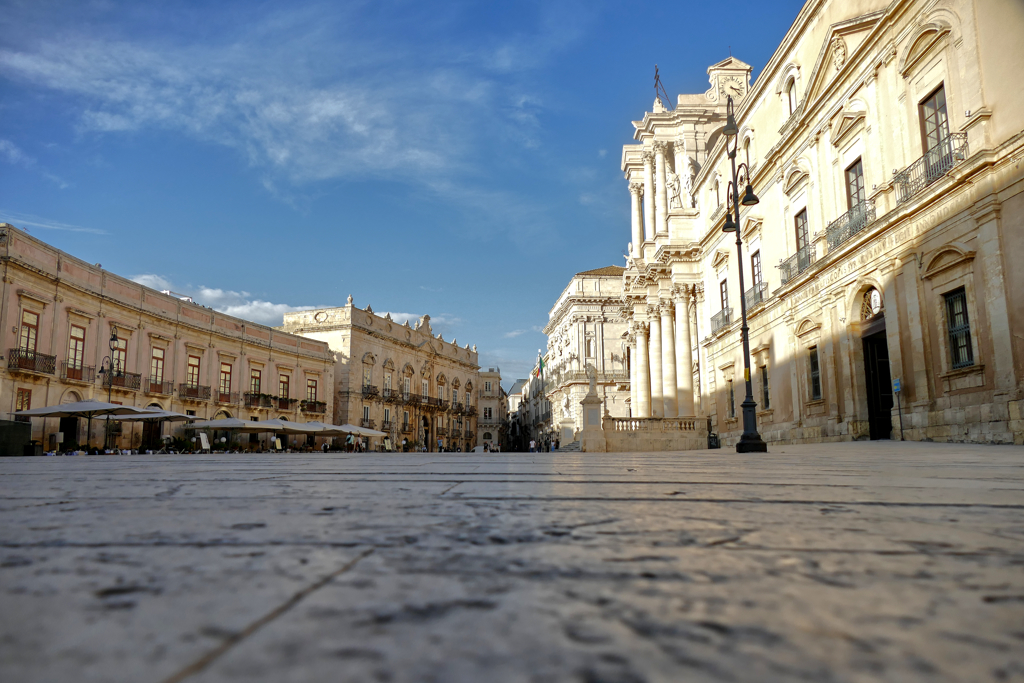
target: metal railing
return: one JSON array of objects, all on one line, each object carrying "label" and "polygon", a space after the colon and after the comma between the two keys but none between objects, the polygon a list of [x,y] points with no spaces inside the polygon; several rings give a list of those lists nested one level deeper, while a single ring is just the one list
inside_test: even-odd
[{"label": "metal railing", "polygon": [[440,427],[436,429],[436,432],[438,436],[447,436],[448,434],[448,429],[445,427]]},{"label": "metal railing", "polygon": [[475,406],[467,406],[464,413],[468,416],[475,416],[478,412],[478,408]]},{"label": "metal railing", "polygon": [[813,246],[808,246],[801,249],[795,254],[779,264],[781,284],[785,284],[811,266],[816,260]]},{"label": "metal railing", "polygon": [[400,391],[396,389],[390,388],[384,388],[382,391],[382,397],[385,403],[393,403],[398,400],[400,400]]},{"label": "metal railing", "polygon": [[711,317],[712,334],[716,333],[728,326],[731,322],[731,317],[732,309],[727,307],[722,309],[723,310]]},{"label": "metal railing", "polygon": [[465,438],[469,440],[474,440],[475,436],[474,432],[470,430],[466,430],[465,433]]},{"label": "metal railing", "polygon": [[266,395],[262,395],[257,393],[247,392],[243,394],[243,402],[245,407],[252,408],[269,408],[273,407],[272,397]]},{"label": "metal railing", "polygon": [[856,205],[847,212],[828,225],[826,229],[826,236],[828,248],[830,252],[859,232],[876,219],[875,201],[871,199],[867,199]]},{"label": "metal railing", "polygon": [[748,310],[752,310],[764,304],[767,297],[767,286],[765,282],[761,282],[756,284],[746,291],[744,295],[745,302]]},{"label": "metal railing", "polygon": [[298,402],[298,399],[286,398],[282,398],[278,397],[275,402],[278,410],[283,411],[287,411],[293,408],[294,404]]},{"label": "metal railing", "polygon": [[401,431],[404,433],[409,433],[413,431],[413,423],[404,422],[401,426]]},{"label": "metal railing", "polygon": [[238,392],[231,392],[217,391],[214,395],[215,401],[216,403],[225,404],[237,404],[239,399]]},{"label": "metal railing", "polygon": [[146,392],[151,394],[170,395],[173,393],[173,382],[169,381],[165,381],[161,379],[150,377],[146,384]]},{"label": "metal railing", "polygon": [[327,402],[306,400],[301,402],[300,408],[303,413],[326,413]]},{"label": "metal railing", "polygon": [[897,190],[897,205],[905,202],[943,176],[958,163],[966,159],[969,153],[966,133],[953,133],[939,142],[920,158],[895,175],[892,181]]},{"label": "metal railing", "polygon": [[137,391],[141,389],[142,381],[142,374],[125,372],[114,372],[108,376],[104,376],[102,383],[105,386],[109,385],[116,388],[133,391]]},{"label": "metal railing", "polygon": [[371,385],[363,385],[362,388],[362,394],[363,398],[375,398],[379,395],[379,391],[377,386]]},{"label": "metal railing", "polygon": [[24,349],[15,348],[9,350],[8,361],[8,370],[19,370],[35,372],[54,375],[55,374],[56,364],[56,357],[51,355],[43,354]]},{"label": "metal railing", "polygon": [[390,432],[395,422],[386,420],[381,423],[380,430],[386,432]]},{"label": "metal railing", "polygon": [[211,395],[211,386],[193,385],[183,383],[179,385],[178,394],[180,398],[193,400],[206,401],[210,399]]},{"label": "metal railing", "polygon": [[61,369],[60,376],[62,380],[91,383],[95,381],[95,366],[87,366],[66,362],[61,362]]},{"label": "metal railing", "polygon": [[453,402],[452,407],[453,411],[457,414],[464,414],[464,404],[457,402]]}]

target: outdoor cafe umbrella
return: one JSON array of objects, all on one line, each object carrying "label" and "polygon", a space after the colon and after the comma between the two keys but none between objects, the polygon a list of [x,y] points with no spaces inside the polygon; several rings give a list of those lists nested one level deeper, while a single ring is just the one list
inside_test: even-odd
[{"label": "outdoor cafe umbrella", "polygon": [[117,419],[123,421],[141,421],[150,420],[173,421],[186,421],[196,419],[195,416],[191,416],[177,412],[154,409],[144,409],[137,414],[130,415],[118,416]]},{"label": "outdoor cafe umbrella", "polygon": [[260,431],[290,434],[305,434],[318,433],[324,430],[317,426],[275,418],[251,423],[253,425],[261,427]]},{"label": "outdoor cafe umbrella", "polygon": [[314,427],[318,429],[316,434],[320,436],[331,437],[340,436],[349,433],[348,431],[344,430],[339,426],[318,421],[311,421],[302,424],[307,427]]},{"label": "outdoor cafe umbrella", "polygon": [[374,437],[380,437],[388,435],[384,432],[367,428],[361,427],[360,427],[347,423],[336,428],[340,431],[361,436]]},{"label": "outdoor cafe umbrella", "polygon": [[127,415],[145,412],[141,409],[130,406],[90,400],[18,411],[13,414],[17,416],[40,417],[85,417],[88,422],[88,435],[87,442],[91,437],[91,421],[92,417]]},{"label": "outdoor cafe umbrella", "polygon": [[256,433],[267,430],[256,426],[259,422],[242,420],[237,418],[225,418],[219,419],[196,422],[188,426],[193,429],[201,429],[220,430],[237,431],[245,433]]}]

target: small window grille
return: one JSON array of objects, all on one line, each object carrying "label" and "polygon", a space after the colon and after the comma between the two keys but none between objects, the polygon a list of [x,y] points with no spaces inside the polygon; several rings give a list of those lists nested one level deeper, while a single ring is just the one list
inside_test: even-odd
[{"label": "small window grille", "polygon": [[955,369],[972,366],[974,363],[968,314],[966,303],[965,288],[960,288],[944,295],[945,299],[952,366]]},{"label": "small window grille", "polygon": [[820,400],[822,397],[821,390],[820,371],[818,350],[816,346],[810,348],[809,353],[810,372],[811,380],[811,400]]}]

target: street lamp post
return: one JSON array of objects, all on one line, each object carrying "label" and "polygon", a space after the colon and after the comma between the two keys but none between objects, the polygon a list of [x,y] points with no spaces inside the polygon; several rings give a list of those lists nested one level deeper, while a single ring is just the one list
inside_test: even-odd
[{"label": "street lamp post", "polygon": [[[109,341],[110,355],[106,356],[102,359],[100,372],[103,376],[108,388],[108,403],[110,403],[112,398],[112,385],[114,374],[119,372],[119,367],[115,367],[113,359],[119,343],[116,326],[111,324],[111,336]],[[110,415],[108,414],[106,420],[106,428],[104,444],[105,449],[110,448]]]},{"label": "street lamp post", "polygon": [[[732,177],[727,195],[727,204],[731,200],[733,213],[729,211],[727,206],[726,221],[722,228],[724,232],[735,232],[738,258],[738,268],[742,324],[741,331],[746,395],[741,405],[743,420],[743,432],[736,446],[737,453],[767,452],[767,445],[757,431],[756,418],[756,403],[753,398],[750,368],[749,333],[746,311],[741,234],[739,227],[739,205],[752,206],[760,203],[750,184],[750,170],[746,163],[742,163],[737,168],[736,157],[738,149],[738,128],[735,120],[733,100],[731,96],[727,100],[727,122],[723,132],[726,137],[726,150],[731,163]],[[738,185],[738,170],[745,171],[746,186],[742,200],[739,196]]]}]

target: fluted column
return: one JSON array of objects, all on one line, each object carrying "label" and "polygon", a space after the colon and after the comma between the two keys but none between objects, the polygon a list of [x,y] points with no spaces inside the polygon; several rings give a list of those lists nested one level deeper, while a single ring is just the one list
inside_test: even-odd
[{"label": "fluted column", "polygon": [[663,365],[663,388],[664,418],[678,417],[677,408],[677,376],[673,308],[670,302],[662,302],[661,309],[662,351]]},{"label": "fluted column", "polygon": [[629,183],[629,189],[631,196],[631,234],[633,247],[632,256],[637,257],[641,252],[641,244],[643,241],[642,226],[641,203],[641,197],[643,194],[643,185],[639,183]]},{"label": "fluted column", "polygon": [[693,397],[692,349],[691,338],[689,295],[688,288],[684,287],[677,295],[675,320],[676,326],[677,402],[678,417],[687,417],[695,415]]},{"label": "fluted column", "polygon": [[664,396],[662,370],[662,341],[660,312],[657,307],[649,307],[650,323],[649,354],[650,358],[651,416],[659,418],[664,417]]},{"label": "fluted column", "polygon": [[656,188],[655,203],[655,226],[656,234],[667,234],[667,212],[668,208],[667,199],[666,156],[667,144],[663,142],[655,142],[653,146],[655,153],[655,169],[656,173],[655,180]]},{"label": "fluted column", "polygon": [[641,322],[636,329],[637,358],[636,359],[637,385],[637,417],[644,418],[651,417],[651,398],[650,391],[651,381],[649,371],[649,357],[646,326]]},{"label": "fluted column", "polygon": [[637,367],[636,339],[634,334],[630,334],[627,339],[627,350],[629,361],[630,391],[630,395],[631,417],[638,417],[638,393],[637,382],[638,378]]},{"label": "fluted column", "polygon": [[654,228],[654,197],[655,193],[654,182],[654,156],[649,152],[643,152],[642,157],[644,168],[643,205],[644,240],[653,240],[655,235]]}]

